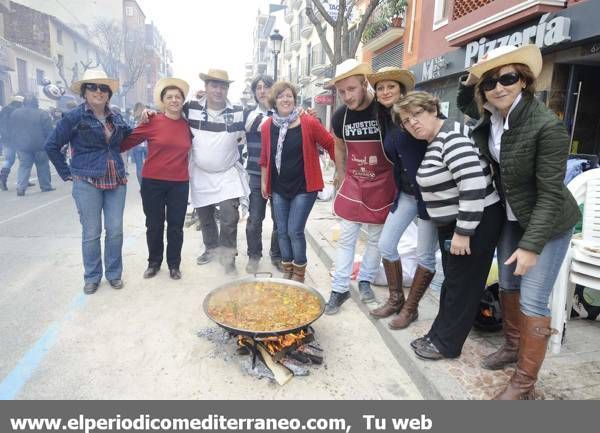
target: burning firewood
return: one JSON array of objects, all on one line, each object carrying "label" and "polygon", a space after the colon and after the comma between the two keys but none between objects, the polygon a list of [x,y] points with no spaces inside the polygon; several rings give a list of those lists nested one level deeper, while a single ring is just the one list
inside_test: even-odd
[{"label": "burning firewood", "polygon": [[296,376],[309,376],[310,372],[309,368],[305,365],[294,359],[286,356],[279,362],[287,368]]},{"label": "burning firewood", "polygon": [[283,385],[287,383],[293,376],[292,372],[282,365],[278,363],[273,360],[271,355],[265,347],[260,343],[256,345],[256,346],[265,364],[272,372],[276,380],[279,385]]}]

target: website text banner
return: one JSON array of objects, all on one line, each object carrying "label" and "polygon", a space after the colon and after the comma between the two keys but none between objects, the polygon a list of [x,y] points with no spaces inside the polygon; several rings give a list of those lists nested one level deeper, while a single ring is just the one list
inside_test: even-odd
[{"label": "website text banner", "polygon": [[487,402],[471,401],[432,401],[428,402],[400,401],[170,401],[0,401],[0,433],[23,432],[197,432],[201,431],[220,432],[374,432],[475,432],[497,433],[532,431],[561,432],[570,431],[575,425],[578,431],[597,431],[598,402],[588,401]]}]

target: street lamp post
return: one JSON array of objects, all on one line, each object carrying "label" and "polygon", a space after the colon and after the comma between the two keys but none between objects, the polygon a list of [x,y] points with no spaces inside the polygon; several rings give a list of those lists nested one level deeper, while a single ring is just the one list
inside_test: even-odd
[{"label": "street lamp post", "polygon": [[274,57],[274,81],[277,81],[278,63],[278,55],[281,50],[281,46],[283,38],[284,37],[279,34],[279,30],[274,29],[272,34],[270,35],[271,47],[271,51]]}]

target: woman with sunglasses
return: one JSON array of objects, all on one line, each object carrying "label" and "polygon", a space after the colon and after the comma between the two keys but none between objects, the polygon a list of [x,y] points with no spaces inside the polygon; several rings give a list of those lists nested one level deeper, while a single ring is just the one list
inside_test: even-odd
[{"label": "woman with sunglasses", "polygon": [[143,275],[144,278],[152,278],[159,272],[162,263],[164,251],[164,224],[167,220],[167,247],[166,256],[170,277],[175,280],[181,279],[180,265],[183,240],[183,228],[189,191],[189,153],[192,147],[192,138],[187,121],[182,115],[183,105],[189,89],[188,83],[178,78],[163,78],[156,83],[154,90],[154,100],[161,113],[151,117],[148,122],[139,124],[130,136],[121,143],[121,151],[124,152],[143,142],[147,142],[148,156],[142,168],[141,192],[143,208],[146,219],[146,234],[148,249],[148,266]]},{"label": "woman with sunglasses", "polygon": [[[97,290],[103,274],[101,242],[102,220],[104,219],[105,236],[104,249],[104,274],[110,285],[115,289],[123,288],[122,271],[123,216],[125,201],[127,180],[123,161],[120,155],[120,143],[131,133],[131,129],[120,115],[109,109],[109,102],[114,92],[118,91],[119,80],[107,77],[103,71],[87,70],[82,78],[71,86],[72,91],[81,95],[84,102],[72,110],[64,114],[46,143],[45,148],[58,173],[64,181],[73,181],[72,193],[77,207],[82,227],[82,250],[84,269],[84,294],[93,294]],[[72,148],[72,157],[70,167],[60,150],[68,142]]]},{"label": "woman with sunglasses", "polygon": [[517,367],[507,386],[495,399],[534,399],[536,395],[534,386],[545,356],[548,340],[553,332],[548,303],[560,267],[568,248],[573,227],[581,216],[576,203],[564,184],[564,179],[569,148],[569,139],[564,124],[543,104],[534,98],[536,80],[542,69],[542,58],[539,48],[533,44],[520,47],[506,46],[492,50],[468,70],[469,75],[462,77],[457,103],[464,113],[481,121],[473,128],[472,137],[484,157],[492,164],[495,184],[505,203],[505,224],[498,246],[499,280],[505,342],[499,350],[484,358],[482,366],[488,369],[499,369],[516,361]]},{"label": "woman with sunglasses", "polygon": [[427,92],[410,92],[394,105],[394,111],[401,125],[413,136],[428,143],[424,157],[417,171],[416,178],[430,218],[436,226],[441,250],[444,279],[441,289],[439,311],[428,333],[410,344],[421,359],[435,360],[458,357],[476,316],[502,225],[502,208],[498,194],[492,184],[489,165],[480,157],[476,147],[469,138],[455,131],[454,124],[441,115],[439,100]]},{"label": "woman with sunglasses", "polygon": [[[393,206],[385,221],[378,244],[381,253],[388,286],[389,296],[385,303],[369,313],[376,319],[397,315],[387,324],[392,329],[404,329],[418,318],[418,304],[429,285],[435,273],[437,240],[437,232],[426,211],[415,177],[426,150],[426,142],[413,137],[392,121],[392,107],[401,97],[414,88],[415,80],[413,75],[410,71],[396,67],[385,67],[366,77],[375,90],[379,122],[384,140],[384,147],[387,157],[394,163],[394,177],[398,192]],[[403,280],[402,266],[398,249],[398,244],[402,235],[413,220],[418,217],[417,225],[418,229],[417,254],[418,264],[407,299],[405,300],[402,284]]]}]

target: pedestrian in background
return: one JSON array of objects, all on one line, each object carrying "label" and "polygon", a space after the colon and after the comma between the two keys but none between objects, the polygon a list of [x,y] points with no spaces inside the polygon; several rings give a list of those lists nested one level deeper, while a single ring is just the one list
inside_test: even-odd
[{"label": "pedestrian in background", "polygon": [[548,307],[550,295],[570,242],[572,231],[580,216],[577,204],[564,183],[569,147],[569,137],[563,122],[534,96],[536,80],[542,69],[542,55],[537,45],[525,45],[521,47],[505,46],[492,50],[468,70],[469,75],[461,77],[457,105],[464,113],[480,120],[471,133],[481,153],[494,167],[495,183],[505,203],[504,228],[498,246],[499,282],[505,337],[504,346],[483,360],[483,368],[498,369],[516,361],[517,367],[507,386],[495,399],[536,399],[535,384],[546,353],[548,340],[552,334],[550,311]]},{"label": "pedestrian in background", "polygon": [[37,97],[27,96],[23,102],[23,106],[13,111],[8,120],[12,128],[11,139],[14,144],[19,160],[19,165],[17,177],[17,196],[24,196],[29,183],[29,179],[33,165],[35,164],[39,185],[42,192],[48,192],[54,190],[51,183],[49,160],[44,148],[44,144],[52,131],[52,121],[48,112],[40,109]]},{"label": "pedestrian in background", "polygon": [[155,85],[154,92],[155,103],[161,113],[150,117],[148,122],[139,124],[121,144],[122,153],[146,141],[148,146],[148,157],[142,171],[141,192],[143,208],[146,219],[146,234],[148,249],[148,265],[143,278],[152,278],[159,272],[162,263],[164,252],[164,225],[167,221],[167,247],[166,256],[170,277],[177,280],[181,278],[180,264],[183,241],[183,229],[189,191],[189,178],[188,169],[192,138],[188,123],[182,115],[183,105],[189,90],[188,82],[175,78],[163,78]]},{"label": "pedestrian in background", "polygon": [[283,277],[304,283],[307,262],[306,251],[305,224],[319,192],[324,186],[319,157],[319,145],[328,151],[334,160],[334,140],[332,135],[327,132],[318,120],[312,116],[301,116],[297,107],[297,91],[291,83],[282,81],[274,84],[270,91],[268,100],[274,111],[272,117],[268,118],[261,128],[262,145],[260,162],[261,170],[261,189],[264,199],[272,197],[284,272]]},{"label": "pedestrian in background", "polygon": [[[143,142],[135,146],[131,151],[131,155],[136,167],[136,175],[138,182],[141,188],[142,180],[142,171],[144,163],[147,157],[147,142],[143,141]],[[134,107],[133,114],[133,123],[132,127],[136,127],[140,124],[141,120],[142,113],[145,107],[141,102],[137,102]]]},{"label": "pedestrian in background", "polygon": [[13,128],[9,121],[10,115],[18,108],[22,107],[24,97],[19,95],[14,95],[11,102],[0,111],[0,140],[2,140],[3,148],[4,161],[0,170],[0,190],[7,191],[8,189],[7,180],[10,173],[11,169],[15,162],[16,158],[16,150],[11,136],[12,134]]},{"label": "pedestrian in background", "polygon": [[[77,207],[82,227],[82,250],[84,269],[84,294],[94,294],[98,288],[103,274],[101,239],[103,223],[105,231],[104,254],[105,277],[114,289],[123,288],[122,271],[123,218],[127,180],[123,161],[120,155],[120,143],[131,133],[131,129],[119,114],[112,112],[109,108],[110,99],[120,86],[117,79],[107,77],[103,71],[87,70],[82,78],[71,86],[72,91],[80,94],[85,101],[74,109],[64,114],[46,143],[46,150],[63,181],[73,181],[72,193]],[[71,166],[67,165],[64,155],[60,151],[63,145],[70,142],[73,152]]]}]

